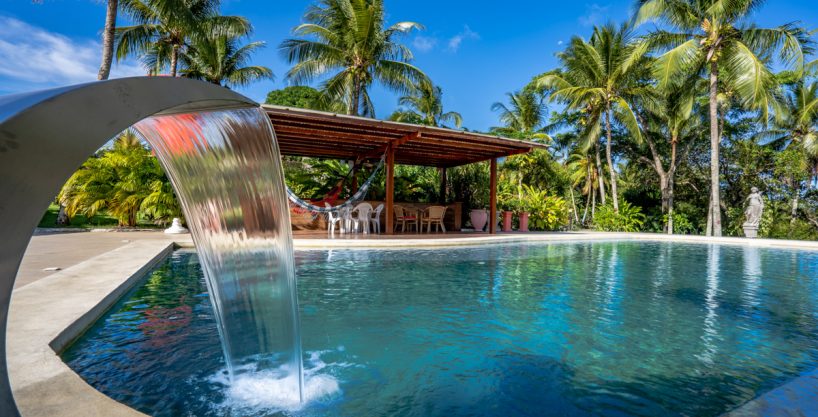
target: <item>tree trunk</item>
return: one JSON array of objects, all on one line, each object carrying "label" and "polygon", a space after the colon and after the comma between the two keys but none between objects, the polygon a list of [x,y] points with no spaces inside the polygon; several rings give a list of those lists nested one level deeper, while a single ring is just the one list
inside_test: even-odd
[{"label": "tree trunk", "polygon": [[570,195],[571,197],[573,210],[574,216],[575,221],[579,222],[578,213],[573,191],[573,186],[569,188]]},{"label": "tree trunk", "polygon": [[676,169],[677,145],[678,139],[674,136],[671,141],[671,156],[670,165],[667,177],[667,186],[668,190],[667,205],[667,209],[668,219],[666,229],[667,234],[673,234],[673,221],[674,189],[675,173]]},{"label": "tree trunk", "polygon": [[596,193],[591,193],[592,195],[592,201],[591,218],[593,224],[595,217]]},{"label": "tree trunk", "polygon": [[177,45],[173,45],[171,53],[170,74],[171,77],[176,77],[177,75],[178,59],[178,52],[179,50]]},{"label": "tree trunk", "polygon": [[674,235],[674,223],[673,219],[674,211],[674,181],[672,173],[668,180],[669,191],[668,206],[668,211],[667,234]]},{"label": "tree trunk", "polygon": [[796,187],[792,201],[791,216],[791,224],[794,224],[797,218],[800,194],[798,189]]},{"label": "tree trunk", "polygon": [[720,206],[719,154],[720,139],[717,96],[718,80],[719,71],[717,62],[711,60],[710,77],[710,94],[709,101],[711,145],[710,162],[711,196],[710,209],[711,225],[708,236],[722,236],[722,230]]},{"label": "tree trunk", "polygon": [[615,212],[619,213],[618,197],[616,172],[613,165],[611,152],[612,132],[610,117],[611,110],[610,101],[607,104],[607,110],[605,115],[606,121],[606,160],[608,164],[609,173],[613,206]]},{"label": "tree trunk", "polygon": [[595,145],[596,157],[596,167],[599,185],[600,203],[604,205],[606,203],[606,199],[604,183],[604,176],[602,170],[601,160],[598,140]]},{"label": "tree trunk", "polygon": [[356,75],[353,81],[353,87],[351,93],[350,101],[349,105],[348,114],[354,116],[359,116],[360,98],[361,93],[360,88],[360,84]]},{"label": "tree trunk", "polygon": [[583,224],[583,226],[587,224],[586,222],[589,209],[590,208],[592,195],[595,195],[592,189],[594,187],[590,187],[586,201],[581,223]]},{"label": "tree trunk", "polygon": [[108,0],[107,4],[105,24],[103,31],[103,37],[102,44],[103,48],[102,53],[102,60],[98,74],[98,80],[106,80],[109,78],[113,55],[113,50],[114,36],[116,25],[116,21],[118,6],[118,0]]},{"label": "tree trunk", "polygon": [[667,174],[662,172],[658,172],[661,197],[661,210],[663,214],[667,214],[668,210],[669,195],[668,178]]}]

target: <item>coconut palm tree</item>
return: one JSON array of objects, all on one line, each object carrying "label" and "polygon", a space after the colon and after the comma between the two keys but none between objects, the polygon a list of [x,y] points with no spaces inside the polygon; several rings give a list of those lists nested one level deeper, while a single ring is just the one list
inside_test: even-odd
[{"label": "coconut palm tree", "polygon": [[[619,27],[609,24],[604,26],[595,28],[589,42],[577,36],[572,38],[567,49],[558,55],[561,62],[561,70],[541,75],[534,81],[534,85],[551,94],[551,99],[565,102],[569,109],[584,109],[589,112],[589,118],[595,125],[604,121],[606,136],[606,158],[609,171],[612,201],[614,210],[618,212],[619,206],[616,173],[612,155],[612,122],[617,121],[628,130],[636,142],[641,142],[641,134],[636,116],[629,102],[634,97],[645,93],[646,87],[640,81],[639,72],[632,69],[643,61],[642,55],[634,55],[631,30],[626,24]],[[596,129],[596,126],[588,125],[588,129]]]},{"label": "coconut palm tree", "polygon": [[806,155],[813,158],[818,158],[818,81],[810,82],[800,78],[787,85],[771,128],[760,132],[757,136],[767,144],[778,145],[783,148],[793,145],[802,147]]},{"label": "coconut palm tree", "polygon": [[589,209],[591,210],[591,220],[592,222],[595,214],[596,200],[596,194],[600,183],[598,177],[601,170],[596,167],[594,157],[588,152],[581,149],[577,149],[570,154],[566,162],[566,166],[569,171],[570,187],[580,187],[581,194],[587,197],[584,210],[581,221],[582,225],[587,224]]},{"label": "coconut palm tree", "polygon": [[217,31],[226,36],[243,36],[251,33],[251,26],[247,19],[237,16],[218,16],[219,0],[128,0],[128,13],[137,24],[118,28],[115,35],[117,60],[123,60],[132,55],[138,56],[150,74],[158,74],[169,68],[170,76],[177,77],[179,57],[189,45],[194,36],[207,36],[207,31]]},{"label": "coconut palm tree", "polygon": [[545,131],[546,106],[541,95],[531,88],[525,88],[522,90],[506,94],[509,104],[507,105],[501,102],[496,102],[491,106],[491,110],[499,113],[499,118],[503,126],[490,128],[490,132],[520,139],[538,139],[550,142],[552,139]]},{"label": "coconut palm tree", "polygon": [[304,16],[305,23],[295,28],[293,32],[297,38],[284,40],[280,47],[286,60],[293,65],[286,77],[295,84],[306,84],[320,77],[328,76],[321,87],[323,100],[332,101],[345,100],[348,114],[374,117],[375,109],[369,95],[370,86],[377,82],[394,91],[405,94],[411,92],[413,88],[429,81],[427,76],[411,63],[413,55],[407,47],[397,42],[397,37],[423,27],[416,22],[402,22],[386,27],[383,0],[319,0],[318,4],[311,7]]},{"label": "coconut palm tree", "polygon": [[[809,81],[804,77],[799,77],[793,74],[784,74],[783,80],[785,87],[771,127],[757,134],[755,138],[762,143],[781,149],[787,149],[793,146],[799,147],[803,156],[797,166],[808,167],[813,181],[818,174],[818,81]],[[791,215],[793,222],[797,216],[800,194],[799,188],[790,180],[793,191]]]},{"label": "coconut palm tree", "polygon": [[116,27],[116,21],[118,9],[119,7],[118,0],[107,0],[105,25],[103,30],[102,51],[102,59],[98,75],[98,80],[105,80],[109,78],[112,61],[114,45],[114,39]]},{"label": "coconut palm tree", "polygon": [[771,105],[769,91],[776,81],[769,69],[769,58],[776,50],[782,63],[795,67],[799,73],[803,68],[805,51],[809,51],[809,41],[807,33],[793,24],[788,24],[772,29],[759,28],[740,24],[763,4],[764,0],[637,0],[637,9],[634,21],[638,24],[650,21],[661,22],[673,30],[654,30],[638,48],[644,50],[653,49],[668,50],[656,60],[654,72],[659,88],[670,87],[693,74],[707,75],[709,80],[709,109],[711,150],[710,161],[711,202],[708,235],[722,236],[720,204],[719,155],[720,138],[718,107],[719,84],[728,84],[745,106],[766,112]]},{"label": "coconut palm tree", "polygon": [[237,37],[226,35],[216,32],[211,32],[204,36],[195,36],[187,49],[180,56],[185,68],[181,72],[184,77],[203,80],[219,85],[230,87],[245,86],[255,81],[273,78],[272,70],[264,66],[246,66],[253,52],[264,47],[264,42],[254,42],[241,46]]},{"label": "coconut palm tree", "polygon": [[456,128],[460,128],[462,124],[462,116],[456,112],[443,112],[442,89],[439,87],[424,83],[407,95],[400,97],[399,105],[406,107],[396,111],[390,116],[390,120],[401,122],[408,122],[412,123],[417,122],[420,124],[431,126],[444,126],[450,123]]}]

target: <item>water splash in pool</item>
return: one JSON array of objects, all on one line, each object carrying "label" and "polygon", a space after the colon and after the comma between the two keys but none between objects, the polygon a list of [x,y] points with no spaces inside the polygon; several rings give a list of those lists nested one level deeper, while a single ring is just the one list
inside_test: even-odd
[{"label": "water splash in pool", "polygon": [[249,392],[282,403],[300,403],[303,399],[303,381],[300,334],[289,213],[285,192],[279,151],[269,119],[257,107],[155,116],[142,121],[133,127],[149,142],[173,184],[183,209],[200,257],[218,327],[232,389],[242,398],[250,400]]},{"label": "water splash in pool", "polygon": [[[226,377],[227,372],[220,372],[210,378],[208,382],[222,386],[225,399],[223,403],[214,405],[220,415],[229,411],[243,415],[252,415],[285,412],[289,413],[299,411],[310,405],[330,401],[342,394],[338,380],[330,374],[322,373],[329,365],[321,359],[322,352],[310,352],[310,356],[305,365],[304,374],[303,390],[300,394],[293,389],[298,386],[292,379],[294,373],[284,367],[259,371],[248,370],[231,379]],[[332,367],[344,367],[350,365],[333,363]]]}]

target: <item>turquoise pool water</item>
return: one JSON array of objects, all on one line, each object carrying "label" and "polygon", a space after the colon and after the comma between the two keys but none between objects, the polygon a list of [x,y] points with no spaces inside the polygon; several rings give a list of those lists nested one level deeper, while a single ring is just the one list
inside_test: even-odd
[{"label": "turquoise pool water", "polygon": [[731,246],[633,242],[600,242],[514,245],[430,250],[345,250],[296,252],[305,365],[314,400],[299,409],[276,403],[278,397],[262,384],[228,387],[215,324],[196,254],[177,251],[62,355],[65,361],[88,382],[109,396],[149,414],[160,416],[284,415],[307,416],[559,416],[564,415],[653,416],[665,415],[716,416],[818,366],[818,253]]}]

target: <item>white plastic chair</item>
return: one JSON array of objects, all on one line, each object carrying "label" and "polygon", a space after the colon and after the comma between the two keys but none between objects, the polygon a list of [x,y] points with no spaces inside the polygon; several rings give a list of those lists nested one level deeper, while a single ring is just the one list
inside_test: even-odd
[{"label": "white plastic chair", "polygon": [[351,208],[346,206],[339,209],[339,213],[341,229],[341,233],[350,233],[353,221],[351,215]]},{"label": "white plastic chair", "polygon": [[[328,234],[334,235],[336,228],[340,229],[341,233],[343,233],[343,226],[341,223],[342,219],[340,211],[337,215],[334,211],[329,211],[327,215]],[[325,202],[325,207],[330,209],[333,207],[329,203]]]},{"label": "white plastic chair", "polygon": [[381,226],[380,221],[380,217],[382,212],[384,208],[384,204],[379,204],[376,208],[372,216],[371,221],[372,226],[375,233],[380,234]]},{"label": "white plastic chair", "polygon": [[370,203],[359,203],[352,211],[352,213],[357,215],[351,217],[353,224],[353,230],[357,231],[361,229],[363,233],[367,234],[369,233],[370,223],[372,216],[373,209]]}]

